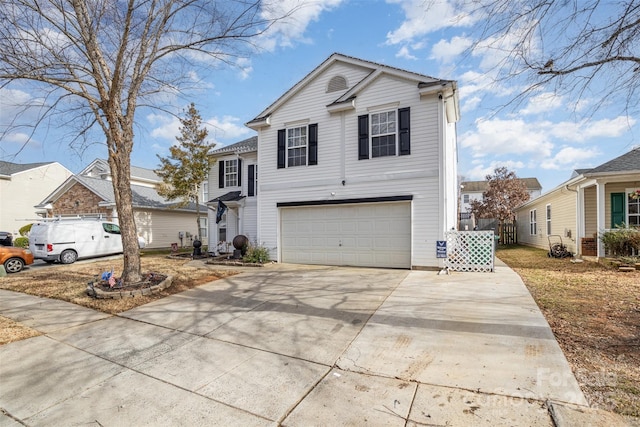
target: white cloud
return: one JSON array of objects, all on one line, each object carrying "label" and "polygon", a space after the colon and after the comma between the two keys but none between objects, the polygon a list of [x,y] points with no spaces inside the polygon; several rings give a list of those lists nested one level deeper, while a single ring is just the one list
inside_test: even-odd
[{"label": "white cloud", "polygon": [[[239,118],[231,116],[223,116],[222,118],[216,117],[202,120],[202,124],[209,132],[208,139],[212,142],[217,142],[221,139],[240,139],[252,131],[246,128]],[[179,129],[181,125],[178,117],[164,115],[150,114],[146,118],[154,128],[151,130],[150,135],[154,138],[164,139],[175,143],[175,139],[179,134]]]},{"label": "white cloud", "polygon": [[318,20],[322,12],[329,10],[340,5],[345,0],[316,0],[312,1],[294,0],[275,0],[271,2],[263,2],[261,16],[263,19],[276,20],[272,26],[260,38],[259,45],[264,49],[271,51],[275,50],[278,46],[291,47],[296,42],[310,43],[310,41],[303,36],[310,22]]},{"label": "white cloud", "polygon": [[471,16],[463,11],[456,10],[454,1],[446,0],[434,0],[426,2],[423,0],[386,0],[390,4],[399,4],[403,9],[405,16],[405,21],[395,30],[387,33],[387,44],[393,45],[410,41],[442,28],[468,26],[472,24],[473,20]]},{"label": "white cloud", "polygon": [[476,120],[476,132],[467,131],[460,138],[462,147],[471,149],[474,157],[483,157],[489,155],[528,155],[540,158],[545,158],[550,156],[553,145],[549,139],[545,128],[541,128],[535,123],[528,123],[521,120],[512,120],[494,119],[490,120]]},{"label": "white cloud", "polygon": [[589,120],[585,120],[578,122],[561,122],[550,126],[550,131],[553,136],[571,142],[583,142],[591,139],[602,138],[611,138],[621,136],[627,132],[635,125],[636,120],[630,117],[624,116],[619,116],[613,119]]},{"label": "white cloud", "polygon": [[524,163],[520,161],[493,161],[486,165],[483,163],[476,162],[474,167],[464,173],[465,178],[469,180],[485,180],[487,175],[492,175],[497,167],[505,167],[508,169],[517,173],[517,170],[525,167]]},{"label": "white cloud", "polygon": [[431,58],[438,60],[444,63],[449,63],[453,61],[453,59],[462,53],[474,44],[472,39],[464,36],[455,36],[450,41],[442,39],[432,46],[431,54]]},{"label": "white cloud", "polygon": [[562,107],[564,103],[563,98],[551,92],[545,92],[530,98],[526,106],[519,112],[524,115],[539,114],[552,111]]},{"label": "white cloud", "polygon": [[418,58],[409,52],[409,48],[407,46],[403,46],[396,54],[395,56],[399,58],[409,59],[411,60],[415,60]]},{"label": "white cloud", "polygon": [[462,102],[462,106],[461,108],[462,112],[467,112],[475,110],[480,104],[481,102],[481,98],[477,96],[473,96],[472,98],[466,99]]},{"label": "white cloud", "polygon": [[559,170],[573,169],[585,164],[585,161],[594,158],[600,154],[599,150],[592,148],[579,148],[567,146],[563,148],[552,157],[542,162],[539,166],[543,169]]}]

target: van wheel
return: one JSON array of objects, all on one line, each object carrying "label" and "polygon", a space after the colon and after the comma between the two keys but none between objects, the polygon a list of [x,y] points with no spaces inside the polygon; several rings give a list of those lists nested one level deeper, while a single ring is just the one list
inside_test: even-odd
[{"label": "van wheel", "polygon": [[10,258],[4,263],[5,271],[9,273],[16,273],[22,270],[24,263],[21,258]]},{"label": "van wheel", "polygon": [[66,264],[70,264],[74,263],[77,259],[77,253],[74,251],[69,249],[64,251],[60,254],[60,259],[61,263]]}]

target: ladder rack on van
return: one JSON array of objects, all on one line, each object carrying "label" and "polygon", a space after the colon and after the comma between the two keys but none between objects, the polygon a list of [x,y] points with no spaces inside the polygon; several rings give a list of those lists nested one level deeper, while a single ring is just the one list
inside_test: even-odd
[{"label": "ladder rack on van", "polygon": [[106,216],[103,214],[84,214],[80,215],[70,215],[66,216],[60,215],[53,217],[44,217],[31,219],[27,218],[20,221],[27,221],[50,222],[56,222],[68,220],[107,220]]}]

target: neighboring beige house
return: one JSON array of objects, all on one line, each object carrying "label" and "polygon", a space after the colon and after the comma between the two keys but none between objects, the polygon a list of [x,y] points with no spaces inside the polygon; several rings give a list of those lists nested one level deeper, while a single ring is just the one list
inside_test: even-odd
[{"label": "neighboring beige house", "polygon": [[2,202],[0,206],[0,231],[12,232],[14,238],[18,236],[20,228],[30,223],[29,219],[37,218],[37,210],[33,207],[74,173],[59,163],[51,162],[22,164],[0,161],[0,198]]},{"label": "neighboring beige house", "polygon": [[[198,231],[195,217],[196,210],[194,202],[182,208],[174,208],[175,202],[169,202],[157,193],[156,186],[162,181],[153,170],[131,166],[131,185],[133,196],[134,213],[138,234],[145,239],[149,248],[159,248],[170,247],[173,242],[181,246],[190,246],[197,235],[205,242],[207,238],[207,206],[200,205],[200,222],[202,229]],[[117,214],[109,166],[107,160],[97,159],[78,174],[70,177],[41,201],[37,207],[41,215],[46,217],[79,215],[80,216],[92,216],[101,215],[110,220],[117,222]]]},{"label": "neighboring beige house", "polygon": [[640,146],[625,154],[594,168],[576,170],[570,179],[547,193],[526,203],[517,209],[518,241],[523,244],[548,249],[550,239],[554,242],[562,240],[568,250],[581,256],[605,256],[604,247],[597,237],[599,232],[624,225],[640,226],[640,199],[635,196],[640,188]]}]

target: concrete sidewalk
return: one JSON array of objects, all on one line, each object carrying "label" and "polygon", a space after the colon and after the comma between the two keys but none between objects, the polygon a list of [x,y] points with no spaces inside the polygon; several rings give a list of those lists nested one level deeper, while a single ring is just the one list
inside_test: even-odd
[{"label": "concrete sidewalk", "polygon": [[168,297],[113,317],[71,304],[0,290],[0,313],[46,334],[0,347],[0,426],[37,425],[195,425],[254,426],[370,425],[409,426],[430,425],[521,426],[626,425],[618,415],[590,409],[548,325],[518,275],[498,261],[495,273],[455,273],[439,276],[435,272],[282,265],[256,269]]}]

